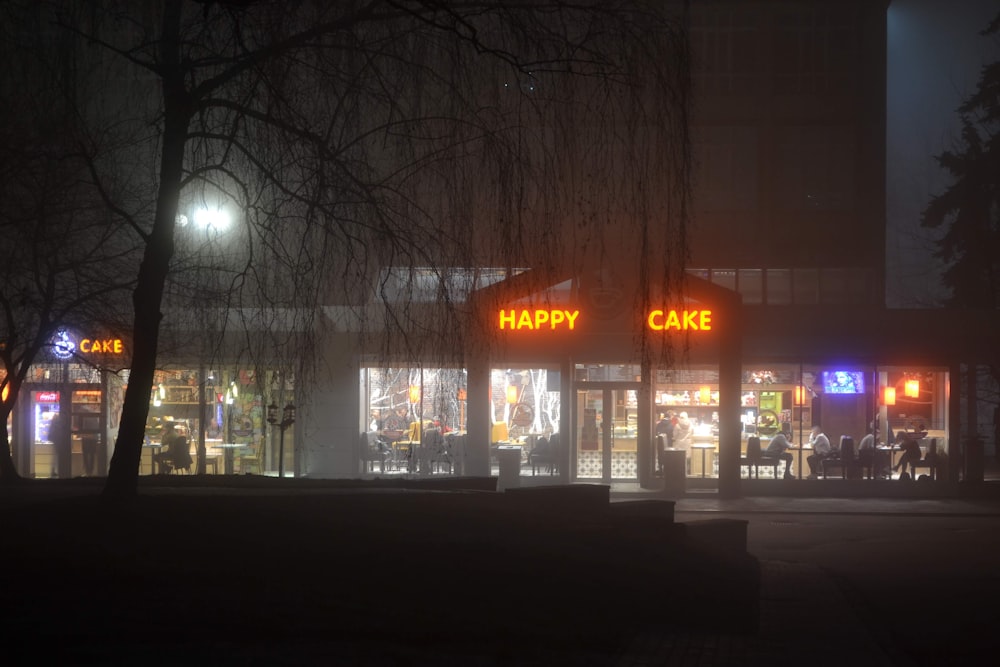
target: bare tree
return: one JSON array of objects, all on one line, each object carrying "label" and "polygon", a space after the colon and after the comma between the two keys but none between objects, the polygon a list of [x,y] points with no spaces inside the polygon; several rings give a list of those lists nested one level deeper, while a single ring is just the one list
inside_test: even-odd
[{"label": "bare tree", "polygon": [[[283,355],[279,339],[295,341],[296,372],[308,373],[308,350],[327,318],[380,341],[387,351],[418,353],[448,330],[461,339],[454,349],[467,352],[471,341],[490,342],[468,323],[465,296],[503,276],[520,275],[522,284],[541,287],[573,275],[625,274],[642,306],[677,292],[686,254],[689,151],[687,120],[689,98],[685,5],[637,1],[540,2],[381,0],[335,3],[313,1],[228,3],[176,0],[148,3],[109,1],[55,4],[56,25],[90,44],[90,56],[116,79],[87,118],[115,128],[116,139],[89,153],[91,170],[108,211],[129,228],[144,250],[135,278],[130,375],[105,496],[120,499],[134,494],[163,317],[207,284],[226,299],[192,309],[217,348],[228,335],[254,330],[268,334],[254,343],[261,355]],[[224,261],[176,253],[179,215],[197,200],[238,210],[239,229]],[[410,299],[430,276],[436,286],[434,306]],[[637,340],[646,359],[668,343]],[[634,257],[627,267],[613,266],[608,257]],[[181,271],[185,263],[197,263],[199,271]],[[340,306],[321,318],[323,305]]]},{"label": "bare tree", "polygon": [[61,329],[98,323],[113,330],[132,281],[129,269],[138,249],[121,230],[91,188],[87,156],[88,137],[83,133],[79,101],[88,78],[75,64],[80,42],[63,38],[51,29],[51,16],[39,15],[27,2],[4,5],[2,48],[6,64],[0,84],[0,194],[4,203],[0,210],[0,339],[0,357],[2,361],[0,415],[3,428],[0,444],[0,481],[7,483],[19,478],[12,460],[7,422],[32,364],[51,355]]}]

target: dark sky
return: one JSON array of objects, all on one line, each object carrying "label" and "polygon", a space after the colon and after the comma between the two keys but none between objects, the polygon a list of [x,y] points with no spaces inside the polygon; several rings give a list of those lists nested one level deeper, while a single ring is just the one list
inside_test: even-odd
[{"label": "dark sky", "polygon": [[953,147],[959,125],[955,111],[963,99],[976,89],[981,65],[1000,57],[1000,40],[979,35],[1000,8],[998,0],[893,0],[888,10],[887,89],[887,298],[889,307],[917,307],[931,305],[928,301],[938,293],[938,275],[932,268],[930,236],[919,227],[920,214],[931,196],[942,191],[949,182],[932,157]]}]

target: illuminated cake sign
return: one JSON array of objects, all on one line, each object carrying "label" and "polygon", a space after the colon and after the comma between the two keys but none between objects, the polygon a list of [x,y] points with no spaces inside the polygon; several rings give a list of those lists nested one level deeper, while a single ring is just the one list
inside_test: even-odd
[{"label": "illuminated cake sign", "polygon": [[683,309],[681,310],[652,310],[647,317],[647,322],[650,329],[656,331],[712,331],[712,310],[689,310]]},{"label": "illuminated cake sign", "polygon": [[95,339],[83,338],[80,343],[80,351],[83,353],[118,354],[122,354],[124,350],[122,339]]}]

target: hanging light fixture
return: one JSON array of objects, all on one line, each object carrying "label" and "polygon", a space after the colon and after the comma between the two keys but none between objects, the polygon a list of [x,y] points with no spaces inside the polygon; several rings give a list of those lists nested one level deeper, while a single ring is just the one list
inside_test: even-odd
[{"label": "hanging light fixture", "polygon": [[886,406],[894,406],[896,402],[896,391],[895,387],[885,386],[883,389],[883,397],[882,404]]},{"label": "hanging light fixture", "polygon": [[799,385],[795,387],[794,396],[794,405],[800,407],[804,405],[807,393],[806,387]]},{"label": "hanging light fixture", "polygon": [[920,393],[920,382],[916,379],[907,379],[904,384],[904,395],[909,398],[918,398]]},{"label": "hanging light fixture", "polygon": [[514,385],[509,385],[506,390],[506,399],[509,404],[516,404],[518,400],[518,388]]}]

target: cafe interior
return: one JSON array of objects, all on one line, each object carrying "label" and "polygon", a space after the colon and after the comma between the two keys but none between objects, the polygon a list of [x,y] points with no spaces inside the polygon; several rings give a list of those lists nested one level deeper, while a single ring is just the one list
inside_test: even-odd
[{"label": "cafe interior", "polygon": [[[895,469],[907,440],[916,441],[924,461],[931,452],[943,465],[948,453],[948,370],[944,368],[911,368],[834,364],[744,365],[740,390],[741,477],[758,479],[779,478],[784,466],[752,466],[747,457],[749,443],[756,438],[763,451],[775,434],[782,433],[791,445],[793,477],[808,479],[812,426],[818,425],[838,450],[846,442],[855,456],[863,437],[872,430],[880,458],[879,469],[866,472],[872,478],[898,478],[903,471]],[[575,364],[572,398],[566,399],[560,388],[559,371],[545,368],[493,368],[490,374],[491,474],[502,475],[502,460],[516,460],[516,474],[528,480],[562,475],[570,482],[637,482],[643,449],[639,444],[640,397],[644,395],[639,368],[629,365]],[[360,475],[462,475],[468,410],[466,372],[461,369],[415,367],[371,368],[361,369],[361,394],[368,409],[359,444]],[[683,450],[685,479],[689,488],[712,487],[719,479],[719,371],[714,365],[654,370],[650,434],[665,433],[670,422],[670,448]],[[560,431],[563,407],[571,403],[573,430],[566,439]],[[662,452],[654,451],[656,475],[663,474]],[[819,478],[844,477],[842,469]]]}]

